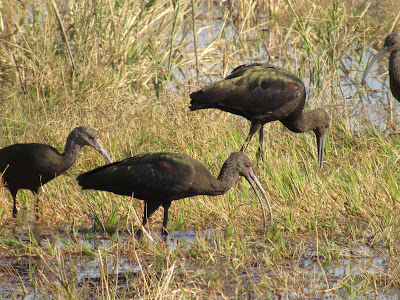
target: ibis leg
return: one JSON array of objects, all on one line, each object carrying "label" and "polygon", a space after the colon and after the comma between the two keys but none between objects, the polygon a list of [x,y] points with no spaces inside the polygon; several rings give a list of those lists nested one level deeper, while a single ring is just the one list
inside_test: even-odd
[{"label": "ibis leg", "polygon": [[264,148],[263,145],[264,141],[263,124],[259,130],[259,141],[260,143],[258,151],[261,161],[264,161],[264,151],[263,153]]},{"label": "ibis leg", "polygon": [[10,190],[10,192],[13,198],[13,217],[16,218],[17,216],[18,211],[16,207],[16,199],[17,191],[19,190]]},{"label": "ibis leg", "polygon": [[40,202],[39,195],[39,189],[35,192],[33,192],[34,196],[36,197],[35,212],[36,221],[38,221],[40,218],[39,213],[40,215],[39,206]]},{"label": "ibis leg", "polygon": [[[151,215],[157,210],[160,205],[158,203],[156,204],[149,203],[145,202],[144,214],[143,217],[142,226],[143,228],[146,224]],[[140,237],[142,236],[142,231],[140,228],[137,233],[137,236]]]},{"label": "ibis leg", "polygon": [[168,211],[171,204],[171,202],[169,202],[162,204],[162,205],[164,209],[163,223],[162,232],[162,236],[167,236],[168,234],[167,228],[168,216]]},{"label": "ibis leg", "polygon": [[247,137],[245,142],[242,147],[240,151],[243,152],[244,152],[250,141],[253,136],[256,132],[262,128],[262,124],[257,122],[252,122],[251,125],[250,129],[249,134]]}]

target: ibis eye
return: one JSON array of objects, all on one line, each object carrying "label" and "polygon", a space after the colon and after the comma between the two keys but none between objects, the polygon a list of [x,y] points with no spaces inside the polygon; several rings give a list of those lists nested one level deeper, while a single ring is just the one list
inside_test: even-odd
[{"label": "ibis eye", "polygon": [[246,169],[250,174],[251,169],[251,165],[250,164],[246,164]]}]

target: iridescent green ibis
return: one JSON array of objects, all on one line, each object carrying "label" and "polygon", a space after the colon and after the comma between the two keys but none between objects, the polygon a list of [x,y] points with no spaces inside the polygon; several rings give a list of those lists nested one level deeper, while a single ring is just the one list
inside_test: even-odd
[{"label": "iridescent green ibis", "polygon": [[364,73],[362,80],[362,85],[365,85],[367,75],[376,61],[384,55],[385,53],[390,52],[389,63],[389,68],[390,86],[392,94],[399,102],[400,100],[400,32],[395,32],[388,35],[385,40],[384,44],[381,50],[379,51],[368,65]]},{"label": "iridescent green ibis", "polygon": [[[85,146],[90,146],[94,148],[110,163],[112,162],[105,148],[99,142],[93,129],[82,126],[78,126],[68,136],[66,142],[64,151],[61,155],[55,148],[45,144],[31,143],[14,144],[0,149],[0,174],[1,172],[4,185],[8,188],[13,198],[13,216],[17,217],[16,198],[19,189],[29,189],[37,196],[41,187],[45,184],[66,171],[74,164],[82,147]],[[36,209],[37,209],[39,199],[37,197]]]},{"label": "iridescent green ibis", "polygon": [[[208,195],[213,196],[225,194],[241,176],[245,177],[257,195],[262,207],[265,227],[266,218],[262,200],[256,187],[258,187],[266,200],[270,213],[270,219],[272,225],[272,211],[267,196],[259,181],[252,170],[250,160],[241,152],[235,152],[230,155],[221,168],[218,178],[213,177],[204,164],[196,159],[181,154],[167,153],[154,153],[139,155],[92,170],[77,177],[78,184],[84,189],[91,189],[112,192],[119,195],[131,196],[145,201],[145,205],[142,226],[146,225],[148,218],[157,210],[159,206],[163,206],[164,212],[162,232],[163,237],[167,235],[168,210],[173,200],[177,200],[198,195]],[[141,229],[137,234],[141,236]]]},{"label": "iridescent green ibis", "polygon": [[322,169],[324,153],[324,138],[330,124],[330,117],[325,110],[319,108],[303,113],[306,97],[305,86],[301,80],[290,72],[272,65],[255,63],[257,64],[241,65],[234,69],[231,74],[223,80],[208,85],[190,95],[191,101],[190,111],[201,109],[215,108],[244,117],[251,121],[250,132],[240,151],[243,152],[254,134],[259,131],[260,146],[259,151],[262,155],[262,147],[264,138],[263,127],[265,123],[278,120],[291,131],[297,133],[314,131],[317,141],[319,165]]}]

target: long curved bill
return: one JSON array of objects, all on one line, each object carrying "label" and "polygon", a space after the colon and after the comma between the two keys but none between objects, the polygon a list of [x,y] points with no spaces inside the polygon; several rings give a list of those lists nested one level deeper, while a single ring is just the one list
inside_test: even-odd
[{"label": "long curved bill", "polygon": [[384,46],[375,56],[372,60],[368,65],[366,69],[362,78],[361,84],[364,85],[365,85],[366,81],[366,77],[369,72],[376,61],[380,58],[387,52],[388,52],[388,48]]},{"label": "long curved bill", "polygon": [[258,190],[257,191],[256,185],[260,190],[264,197],[269,209],[270,215],[270,223],[272,227],[273,221],[273,217],[272,210],[270,204],[270,203],[263,188],[258,179],[255,175],[251,169],[250,171],[250,177],[246,177],[247,180],[253,189],[258,198],[262,208],[264,228],[266,227],[266,216],[264,206]]},{"label": "long curved bill", "polygon": [[322,169],[324,160],[324,150],[325,138],[325,134],[323,134],[320,136],[315,137],[317,138],[318,157],[318,163],[320,168]]},{"label": "long curved bill", "polygon": [[104,147],[97,141],[95,141],[94,145],[93,145],[96,150],[105,158],[108,163],[112,163],[112,161],[105,147]]}]

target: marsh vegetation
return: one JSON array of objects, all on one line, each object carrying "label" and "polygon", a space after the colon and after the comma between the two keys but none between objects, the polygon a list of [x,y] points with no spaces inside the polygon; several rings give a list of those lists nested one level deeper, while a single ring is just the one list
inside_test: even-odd
[{"label": "marsh vegetation", "polygon": [[398,104],[390,93],[386,59],[382,59],[371,72],[367,81],[369,88],[361,87],[360,80],[367,64],[388,33],[399,29],[398,1],[252,0],[225,1],[165,0],[133,1],[46,1],[0,1],[0,147],[22,142],[48,143],[61,151],[68,133],[78,124],[96,128],[103,145],[107,147],[114,161],[141,153],[166,151],[186,154],[203,162],[215,176],[231,152],[239,150],[248,133],[249,122],[241,117],[215,110],[189,112],[189,94],[206,84],[224,77],[241,63],[268,62],[291,71],[304,81],[307,89],[306,110],[322,107],[332,115],[331,126],[326,138],[324,168],[318,169],[314,134],[294,134],[275,121],[265,126],[265,163],[256,160],[257,139],[253,139],[246,151],[269,198],[274,212],[274,226],[263,229],[259,203],[243,179],[225,195],[216,197],[201,196],[174,202],[170,209],[169,222],[170,240],[164,244],[157,234],[162,220],[162,208],[149,221],[149,234],[140,243],[133,234],[141,222],[143,203],[135,199],[102,192],[82,192],[75,180],[75,176],[105,163],[97,153],[83,148],[76,164],[65,174],[48,183],[41,195],[41,219],[37,222],[32,218],[35,202],[30,191],[20,191],[18,197],[19,217],[12,218],[12,198],[4,187],[0,185],[0,294],[5,298],[30,296],[74,299],[91,298],[195,299],[215,298],[354,299],[398,298],[400,283],[400,218]]}]

